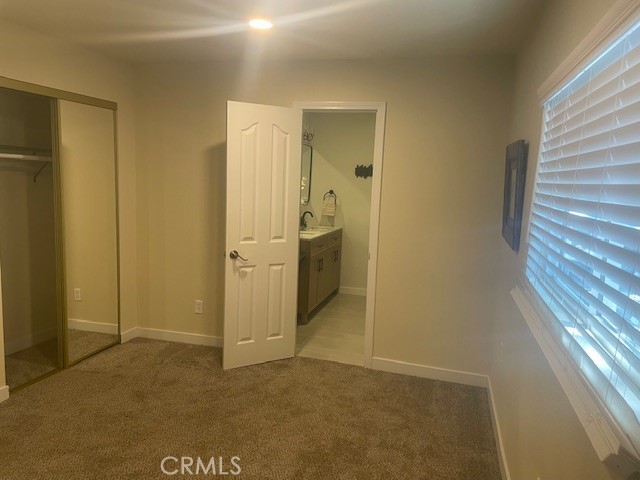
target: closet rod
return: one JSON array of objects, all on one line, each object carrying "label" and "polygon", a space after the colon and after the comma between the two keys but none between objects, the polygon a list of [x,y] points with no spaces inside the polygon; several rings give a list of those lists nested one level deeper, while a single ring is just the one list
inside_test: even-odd
[{"label": "closet rod", "polygon": [[31,147],[25,147],[5,145],[0,145],[0,159],[24,160],[33,161],[37,161],[52,162],[52,152],[50,149]]},{"label": "closet rod", "polygon": [[26,154],[12,153],[0,152],[0,159],[23,160],[29,161],[48,162],[52,162],[52,157],[49,155],[34,155]]}]

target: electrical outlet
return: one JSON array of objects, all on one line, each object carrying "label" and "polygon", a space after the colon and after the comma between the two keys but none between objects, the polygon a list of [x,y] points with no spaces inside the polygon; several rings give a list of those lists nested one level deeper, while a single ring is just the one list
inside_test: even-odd
[{"label": "electrical outlet", "polygon": [[79,302],[82,301],[82,292],[80,288],[74,288],[74,300]]},{"label": "electrical outlet", "polygon": [[203,313],[203,309],[204,303],[202,300],[195,300],[195,313],[197,314],[201,314]]}]

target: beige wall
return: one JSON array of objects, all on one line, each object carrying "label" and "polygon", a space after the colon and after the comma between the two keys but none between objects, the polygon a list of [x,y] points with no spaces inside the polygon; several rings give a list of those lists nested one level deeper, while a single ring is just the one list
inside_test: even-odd
[{"label": "beige wall", "polygon": [[[33,182],[34,170],[27,172],[0,170],[0,259],[3,269],[3,332],[8,354],[57,336],[55,248],[54,244],[53,193],[51,169],[49,165],[38,178],[37,184]],[[16,162],[16,167],[22,168],[21,164]]]},{"label": "beige wall", "polygon": [[[363,295],[366,290],[367,282],[368,252],[372,178],[356,178],[354,168],[358,165],[369,165],[373,163],[376,113],[306,113],[303,118],[303,124],[311,127],[315,135],[313,141],[313,157],[311,181],[311,200],[309,205],[301,206],[301,213],[309,209],[315,216],[308,221],[310,225],[331,225],[343,228],[341,274],[340,287],[361,290]],[[334,190],[338,196],[336,214],[335,218],[322,217],[323,195],[330,190]]]},{"label": "beige wall", "polygon": [[[6,343],[12,344],[24,337],[31,337],[33,333],[31,326],[31,283],[29,249],[28,204],[28,177],[25,173],[17,172],[0,172],[0,239],[0,259],[2,263],[3,285],[3,316],[4,320],[3,329]],[[13,353],[11,347],[8,353]]]},{"label": "beige wall", "polygon": [[[492,57],[436,58],[425,60],[272,63],[246,68],[241,64],[188,64],[144,65],[136,68],[140,282],[140,326],[222,336],[225,158],[225,101],[232,100],[288,106],[295,100],[340,101],[388,101],[380,231],[380,243],[374,355],[410,362],[484,373],[489,371],[497,242],[499,235],[504,148],[507,138],[513,66],[509,59]],[[205,298],[205,315],[193,315],[193,299]]]},{"label": "beige wall", "polygon": [[[523,246],[519,256],[510,251],[504,241],[496,239],[500,246],[498,261],[499,284],[496,302],[497,334],[494,349],[496,353],[491,375],[506,452],[512,479],[568,479],[597,480],[613,478],[599,461],[586,435],[541,351],[509,294],[509,290],[518,282],[527,248]],[[532,39],[519,58],[515,94],[511,118],[510,141],[524,138],[530,142],[530,152],[524,218],[528,218],[529,209],[541,132],[542,110],[537,98],[537,89],[571,52],[613,4],[614,0],[556,0],[548,3],[540,25]],[[500,341],[504,347],[500,360]]]}]

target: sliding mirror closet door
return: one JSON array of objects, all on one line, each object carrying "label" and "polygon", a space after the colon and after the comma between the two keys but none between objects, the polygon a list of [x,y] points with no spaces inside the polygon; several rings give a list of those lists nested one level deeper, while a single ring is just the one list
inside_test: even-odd
[{"label": "sliding mirror closet door", "polygon": [[65,272],[66,302],[66,364],[70,365],[119,341],[118,261],[115,132],[115,116],[113,110],[59,99],[58,106],[59,151],[63,228],[63,245]]},{"label": "sliding mirror closet door", "polygon": [[11,390],[24,386],[62,367],[62,353],[59,290],[59,267],[56,244],[56,228],[55,177],[52,150],[52,98],[0,87],[0,275],[2,287],[2,311],[0,317],[5,338],[0,350],[4,350],[6,381]]}]

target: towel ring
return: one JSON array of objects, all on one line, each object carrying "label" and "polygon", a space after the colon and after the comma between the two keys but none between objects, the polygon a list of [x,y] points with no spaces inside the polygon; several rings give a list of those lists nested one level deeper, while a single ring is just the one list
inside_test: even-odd
[{"label": "towel ring", "polygon": [[332,196],[337,199],[337,196],[333,190],[332,189],[330,190],[324,194],[323,199],[323,200],[326,199],[327,196]]}]

